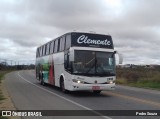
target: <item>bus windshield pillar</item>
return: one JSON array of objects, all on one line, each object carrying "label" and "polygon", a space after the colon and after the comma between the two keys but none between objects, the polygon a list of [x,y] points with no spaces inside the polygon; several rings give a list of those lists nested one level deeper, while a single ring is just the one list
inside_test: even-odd
[{"label": "bus windshield pillar", "polygon": [[74,59],[74,49],[70,48],[70,52],[69,53],[70,57],[70,61],[72,61],[73,63]]}]

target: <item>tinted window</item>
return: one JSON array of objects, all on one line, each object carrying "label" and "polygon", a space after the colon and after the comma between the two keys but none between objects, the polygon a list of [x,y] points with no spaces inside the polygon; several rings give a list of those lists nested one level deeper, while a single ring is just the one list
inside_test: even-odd
[{"label": "tinted window", "polygon": [[58,41],[57,52],[59,52],[60,48],[60,39],[58,39]]},{"label": "tinted window", "polygon": [[53,49],[52,50],[54,51],[52,51],[54,54],[55,42],[56,41],[53,41]]},{"label": "tinted window", "polygon": [[60,42],[59,51],[62,51],[62,44],[61,46],[62,42],[62,38],[60,38]]},{"label": "tinted window", "polygon": [[57,52],[58,50],[58,38],[55,42],[54,48],[54,52]]},{"label": "tinted window", "polygon": [[38,48],[38,55],[36,56],[40,57],[40,48]]},{"label": "tinted window", "polygon": [[45,54],[45,50],[46,52],[45,46],[44,44],[43,49],[43,57]]},{"label": "tinted window", "polygon": [[46,46],[46,55],[48,55],[49,54],[50,44],[49,42]]},{"label": "tinted window", "polygon": [[52,54],[54,49],[54,41],[50,42],[50,54]]},{"label": "tinted window", "polygon": [[66,38],[67,37],[63,36],[64,45],[64,49],[65,49],[66,43]]},{"label": "tinted window", "polygon": [[66,49],[70,48],[71,44],[71,35],[67,35],[66,38],[66,45],[65,49]]},{"label": "tinted window", "polygon": [[60,51],[63,51],[64,50],[65,38],[66,37],[62,37],[60,40]]},{"label": "tinted window", "polygon": [[42,45],[40,48],[40,56],[42,56],[42,50],[43,52],[42,47]]},{"label": "tinted window", "polygon": [[37,58],[38,56],[38,54],[39,48],[37,48],[36,55]]},{"label": "tinted window", "polygon": [[72,72],[72,66],[70,60],[69,62],[70,54],[69,56],[69,51],[66,51],[64,57],[64,68],[69,71]]}]

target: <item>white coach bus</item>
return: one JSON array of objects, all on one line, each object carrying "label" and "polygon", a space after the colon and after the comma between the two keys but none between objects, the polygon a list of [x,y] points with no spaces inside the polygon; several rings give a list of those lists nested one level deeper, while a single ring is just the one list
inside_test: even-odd
[{"label": "white coach bus", "polygon": [[61,88],[63,92],[72,91],[79,91],[83,90],[92,91],[95,93],[99,93],[104,90],[114,90],[115,88],[116,72],[115,55],[116,51],[114,50],[114,46],[110,35],[105,35],[89,33],[73,32],[69,33],[67,33],[37,48],[36,55],[36,78],[40,81],[42,85],[49,84],[56,86]]}]

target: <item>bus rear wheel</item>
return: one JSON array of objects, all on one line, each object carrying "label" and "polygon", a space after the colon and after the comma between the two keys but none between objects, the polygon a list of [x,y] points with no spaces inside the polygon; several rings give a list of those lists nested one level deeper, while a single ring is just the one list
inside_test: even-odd
[{"label": "bus rear wheel", "polygon": [[45,86],[45,83],[43,79],[43,75],[41,76],[40,77],[40,84],[44,86]]}]

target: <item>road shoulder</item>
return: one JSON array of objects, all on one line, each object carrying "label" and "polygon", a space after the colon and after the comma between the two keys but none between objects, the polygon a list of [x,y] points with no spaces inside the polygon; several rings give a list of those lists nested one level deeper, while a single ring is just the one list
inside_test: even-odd
[{"label": "road shoulder", "polygon": [[[4,100],[1,100],[0,103],[0,109],[3,110],[16,110],[16,109],[9,94],[6,87],[5,83],[5,79],[3,79],[0,84],[1,92],[2,90],[2,95],[4,96]],[[22,119],[19,117],[9,117],[9,119]]]}]

